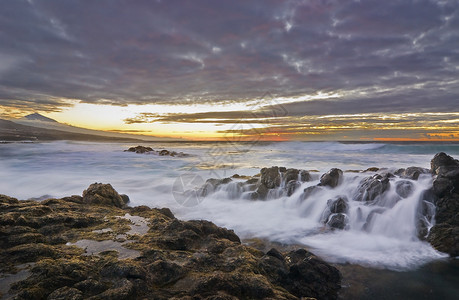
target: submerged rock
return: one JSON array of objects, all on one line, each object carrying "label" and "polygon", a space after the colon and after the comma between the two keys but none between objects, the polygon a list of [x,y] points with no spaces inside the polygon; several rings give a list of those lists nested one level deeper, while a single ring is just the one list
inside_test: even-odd
[{"label": "submerged rock", "polygon": [[[133,208],[124,206],[122,198],[110,185],[93,184],[83,193],[83,197],[76,196],[40,201],[21,201],[5,196],[0,196],[0,275],[14,272],[19,265],[30,263],[27,272],[28,277],[13,284],[9,294],[16,299],[188,299],[293,299],[312,297],[320,299],[336,299],[340,284],[340,274],[338,270],[303,249],[286,253],[282,253],[274,249],[265,254],[258,250],[241,244],[239,237],[234,232],[207,221],[180,221],[167,209],[158,209],[142,206]],[[75,246],[80,241],[92,242],[101,245],[115,243],[120,235],[129,241],[120,245],[138,254],[133,258],[124,258],[118,250],[111,248],[91,253]],[[133,228],[132,220],[142,219],[148,228],[139,234],[130,234]]]}]

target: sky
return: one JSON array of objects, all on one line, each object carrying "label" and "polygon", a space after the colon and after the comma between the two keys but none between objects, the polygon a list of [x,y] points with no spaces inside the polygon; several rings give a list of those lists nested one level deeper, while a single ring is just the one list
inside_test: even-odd
[{"label": "sky", "polygon": [[93,129],[199,140],[225,139],[254,140],[459,140],[459,0],[399,0],[321,1],[317,0],[293,1],[267,0],[260,1],[172,0],[143,1],[139,0],[58,0],[2,1],[0,12],[0,118],[11,119],[37,112],[67,124]]}]

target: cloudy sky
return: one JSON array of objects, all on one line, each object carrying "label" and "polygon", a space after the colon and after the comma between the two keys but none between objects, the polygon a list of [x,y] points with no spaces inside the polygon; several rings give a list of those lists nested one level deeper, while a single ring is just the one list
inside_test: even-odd
[{"label": "cloudy sky", "polygon": [[236,137],[247,140],[256,135],[264,139],[283,140],[382,140],[386,139],[459,140],[459,2],[455,0],[399,0],[321,1],[317,0],[293,1],[267,0],[261,1],[169,0],[155,1],[125,0],[73,1],[18,0],[2,2],[0,12],[0,118],[16,118],[36,111],[68,124],[98,129],[198,139]]}]

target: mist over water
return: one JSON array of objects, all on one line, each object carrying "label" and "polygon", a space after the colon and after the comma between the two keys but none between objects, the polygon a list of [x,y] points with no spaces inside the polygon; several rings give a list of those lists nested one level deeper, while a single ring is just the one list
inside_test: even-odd
[{"label": "mist over water", "polygon": [[[299,142],[244,144],[202,143],[160,143],[144,144],[156,150],[165,149],[192,154],[188,157],[174,157],[122,152],[132,144],[111,143],[52,142],[24,144],[0,144],[0,193],[21,199],[59,197],[75,194],[81,195],[82,191],[94,182],[111,183],[118,192],[129,195],[132,206],[143,205],[154,207],[168,207],[181,219],[207,219],[217,224],[234,230],[243,238],[258,237],[280,242],[306,245],[315,253],[330,261],[354,263],[397,270],[404,270],[417,267],[426,262],[444,257],[427,243],[420,241],[417,236],[416,222],[426,189],[432,185],[431,176],[420,177],[418,181],[402,179],[412,186],[409,194],[402,197],[396,193],[395,186],[402,178],[396,177],[390,179],[391,187],[386,193],[370,205],[354,200],[357,186],[362,179],[374,174],[345,172],[343,183],[334,189],[324,188],[309,198],[302,200],[303,189],[317,184],[320,175],[332,168],[339,168],[343,170],[364,170],[370,167],[388,168],[392,170],[414,166],[429,168],[431,159],[435,153],[442,151],[459,158],[459,144],[421,144],[347,143],[321,142],[311,143]],[[290,196],[274,192],[264,201],[250,201],[246,193],[233,182],[205,197],[198,206],[185,207],[176,202],[170,190],[179,176],[186,173],[196,174],[203,179],[228,177],[234,174],[247,175],[257,174],[261,168],[275,166],[320,171],[313,173],[314,181],[304,183]],[[328,200],[338,196],[347,196],[349,208],[347,230],[325,230],[322,219]]]}]

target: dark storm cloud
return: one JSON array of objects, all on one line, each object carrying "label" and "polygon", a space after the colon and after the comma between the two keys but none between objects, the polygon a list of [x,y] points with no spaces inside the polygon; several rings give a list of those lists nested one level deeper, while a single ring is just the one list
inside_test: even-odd
[{"label": "dark storm cloud", "polygon": [[[152,103],[182,104],[187,103],[212,103],[230,101],[242,101],[259,97],[267,91],[282,97],[295,96],[323,91],[342,94],[339,99],[288,104],[284,106],[293,115],[365,112],[457,111],[459,89],[459,6],[457,1],[394,1],[216,1],[210,0],[184,1],[103,1],[18,1],[3,2],[0,12],[0,106],[50,110],[69,104],[68,100],[118,105]],[[223,117],[228,120],[242,115],[230,114]],[[184,116],[168,116],[177,120]],[[203,116],[188,116],[199,120]],[[141,117],[130,121],[141,122]]]}]

